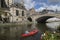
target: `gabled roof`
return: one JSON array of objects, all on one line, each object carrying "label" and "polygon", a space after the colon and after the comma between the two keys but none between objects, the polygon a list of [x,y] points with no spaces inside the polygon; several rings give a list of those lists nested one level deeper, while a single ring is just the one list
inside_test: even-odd
[{"label": "gabled roof", "polygon": [[29,11],[34,10],[36,9],[32,8],[30,9],[29,10]]}]

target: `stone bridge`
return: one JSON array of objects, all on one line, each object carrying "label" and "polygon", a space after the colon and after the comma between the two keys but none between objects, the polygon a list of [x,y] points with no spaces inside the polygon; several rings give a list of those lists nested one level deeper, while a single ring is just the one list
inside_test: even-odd
[{"label": "stone bridge", "polygon": [[[50,13],[52,14],[34,14],[29,16],[28,18],[32,19],[29,21],[35,21],[39,18],[41,18],[45,19],[47,16],[51,17],[55,17],[60,18],[60,14],[54,14]],[[44,18],[42,17],[46,17]]]}]

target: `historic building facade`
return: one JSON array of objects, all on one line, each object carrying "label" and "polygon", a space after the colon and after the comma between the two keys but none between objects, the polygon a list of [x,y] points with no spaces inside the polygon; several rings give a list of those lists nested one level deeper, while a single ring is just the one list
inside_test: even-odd
[{"label": "historic building facade", "polygon": [[4,1],[0,0],[0,8],[4,8],[5,9],[3,14],[1,14],[2,20],[2,21],[7,22],[21,22],[22,20],[26,20],[26,17],[27,11],[24,6],[23,2],[21,3],[14,3],[14,0],[2,0]]},{"label": "historic building facade", "polygon": [[[12,5],[11,6],[10,10],[11,16],[10,20],[11,18],[10,22],[19,22],[23,20],[26,20],[26,17],[27,11],[23,5],[21,4],[14,4]],[[13,18],[14,18],[14,19],[13,20]]]}]

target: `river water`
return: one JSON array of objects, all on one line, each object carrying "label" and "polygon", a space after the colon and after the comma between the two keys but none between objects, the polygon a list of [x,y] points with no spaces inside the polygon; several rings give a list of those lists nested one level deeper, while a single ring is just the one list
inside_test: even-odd
[{"label": "river water", "polygon": [[[51,23],[46,23],[34,24],[29,24],[18,26],[1,26],[0,29],[0,40],[40,40],[37,38],[40,38],[39,34],[40,36],[42,32],[43,33],[48,30],[49,31],[58,31],[58,32],[60,31],[56,29],[59,27],[60,27],[60,22],[53,22]],[[21,37],[21,34],[28,30],[29,31],[35,30],[33,29],[38,29],[40,31],[35,35],[30,37],[24,38]]]}]

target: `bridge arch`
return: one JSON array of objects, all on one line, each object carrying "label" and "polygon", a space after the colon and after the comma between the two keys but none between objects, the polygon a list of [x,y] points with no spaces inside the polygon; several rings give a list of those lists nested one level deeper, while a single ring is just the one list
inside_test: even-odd
[{"label": "bridge arch", "polygon": [[32,22],[32,18],[30,17],[28,17],[27,20],[31,22]]},{"label": "bridge arch", "polygon": [[53,18],[55,16],[43,16],[41,17],[40,17],[36,19],[37,23],[46,23],[46,20],[50,18]]}]

